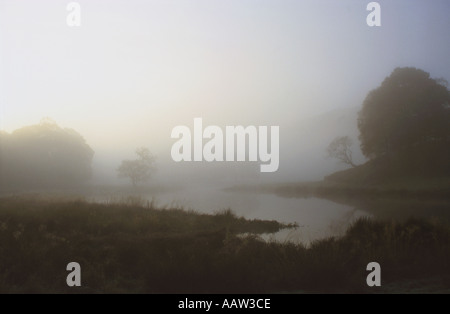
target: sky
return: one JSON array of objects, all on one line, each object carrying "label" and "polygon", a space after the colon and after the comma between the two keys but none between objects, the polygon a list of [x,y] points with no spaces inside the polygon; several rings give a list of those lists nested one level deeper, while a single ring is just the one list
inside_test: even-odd
[{"label": "sky", "polygon": [[[317,118],[335,110],[350,110],[361,105],[366,95],[397,67],[412,66],[426,70],[433,77],[450,79],[449,0],[419,1],[414,0],[378,1],[381,8],[381,27],[369,27],[366,22],[368,1],[358,0],[327,1],[323,0],[187,0],[179,1],[101,0],[77,1],[81,8],[81,27],[69,27],[66,22],[68,1],[50,0],[32,1],[0,0],[0,129],[10,132],[25,125],[37,124],[44,117],[50,117],[61,126],[73,128],[81,134],[96,153],[96,162],[106,164],[107,156],[114,155],[116,159],[131,157],[136,146],[147,146],[162,160],[170,163],[171,130],[178,125],[193,127],[193,118],[202,117],[204,125],[280,125],[281,152],[291,163],[279,170],[288,175],[304,151],[295,148],[296,134],[312,145],[317,141],[314,136],[320,128],[326,128]],[[305,137],[304,126],[312,121],[318,121],[318,126]]]}]

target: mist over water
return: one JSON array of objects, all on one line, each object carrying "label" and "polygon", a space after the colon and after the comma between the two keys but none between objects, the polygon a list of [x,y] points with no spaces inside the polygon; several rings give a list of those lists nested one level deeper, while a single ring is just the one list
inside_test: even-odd
[{"label": "mist over water", "polygon": [[[89,175],[86,165],[93,171],[83,187],[67,188],[68,194],[86,196],[99,201],[135,194],[128,178],[118,178],[117,170],[123,161],[136,159],[136,147],[147,147],[156,159],[150,180],[142,185],[149,191],[140,195],[147,199],[155,198],[159,204],[173,204],[207,213],[226,208],[248,218],[273,219],[300,224],[299,230],[308,240],[336,234],[354,218],[370,214],[353,206],[317,199],[284,198],[272,195],[225,192],[224,188],[244,184],[317,181],[334,172],[349,167],[326,156],[327,145],[338,136],[347,136],[353,140],[352,153],[354,163],[360,165],[368,160],[361,153],[357,123],[358,113],[367,94],[397,67],[413,66],[428,71],[433,78],[450,78],[448,28],[448,2],[435,0],[432,6],[423,1],[380,1],[382,9],[382,27],[370,27],[366,24],[367,4],[363,1],[264,1],[255,4],[245,1],[79,1],[82,11],[82,27],[71,27],[66,24],[67,8],[50,1],[28,2],[0,1],[0,121],[2,158],[2,169],[19,175],[13,185],[2,184],[2,194],[41,193],[45,188],[42,183],[56,185],[55,194],[62,186],[73,185],[73,174]],[[204,126],[215,125],[223,129],[230,125],[279,127],[279,169],[272,173],[260,173],[260,162],[175,162],[171,157],[171,149],[176,140],[171,138],[172,129],[182,125],[193,130],[195,117],[202,118]],[[89,146],[93,154],[82,152],[71,159],[63,159],[56,172],[52,172],[58,152],[43,149],[39,141],[54,136],[51,132],[43,136],[38,127],[15,132],[26,126],[37,126],[43,117],[50,117],[60,129],[60,135],[76,134],[73,148]],[[36,150],[24,151],[27,135]],[[22,162],[16,169],[6,165],[16,159]],[[23,174],[34,165],[33,176]],[[31,159],[33,155],[43,155],[42,160]],[[93,163],[76,164],[84,159]],[[24,188],[23,182],[35,185]]]},{"label": "mist over water", "polygon": [[147,194],[111,193],[106,192],[102,194],[87,194],[86,199],[96,202],[105,203],[111,203],[125,201],[131,197],[136,197],[150,202],[161,208],[181,208],[202,213],[213,214],[230,208],[236,215],[251,219],[275,220],[285,223],[296,223],[300,226],[294,230],[290,229],[281,231],[273,235],[263,236],[268,240],[301,242],[307,244],[312,241],[331,236],[340,236],[355,219],[364,216],[369,217],[373,215],[348,205],[338,204],[332,201],[316,198],[287,198],[265,193],[248,193],[236,191],[230,191],[223,189],[228,186],[213,185],[208,187],[199,184],[189,186],[179,187],[175,190],[163,190],[151,192]]},{"label": "mist over water", "polygon": [[[394,0],[120,0],[32,1],[0,0],[0,293],[153,293],[163,307],[176,308],[159,297],[160,293],[189,294],[177,307],[185,309],[192,294],[235,293],[316,293],[450,292],[450,81],[449,0]],[[281,304],[273,301],[274,311]]]}]

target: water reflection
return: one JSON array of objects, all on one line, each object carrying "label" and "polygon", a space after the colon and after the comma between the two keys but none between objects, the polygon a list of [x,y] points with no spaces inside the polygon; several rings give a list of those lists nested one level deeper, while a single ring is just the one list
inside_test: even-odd
[{"label": "water reflection", "polygon": [[[268,240],[301,242],[307,244],[322,238],[342,235],[352,222],[361,217],[373,217],[377,219],[393,220],[404,220],[412,217],[437,219],[441,221],[450,221],[450,206],[448,200],[430,200],[401,198],[393,199],[352,197],[351,199],[336,199],[330,200],[313,197],[305,197],[289,195],[289,198],[283,195],[268,193],[231,190],[215,186],[208,187],[198,186],[173,190],[157,190],[138,195],[143,198],[154,202],[159,206],[165,206],[169,208],[177,207],[204,213],[213,213],[220,210],[231,208],[237,215],[250,219],[256,219],[275,220],[286,223],[296,223],[300,226],[294,230],[283,230],[275,234],[266,235],[262,236]],[[115,200],[109,192],[102,195],[96,194],[92,200],[103,202],[119,200],[131,194],[127,193],[114,193]]]},{"label": "water reflection", "polygon": [[[362,216],[371,216],[367,213],[351,206],[317,198],[286,198],[272,194],[256,193],[248,193],[236,191],[229,191],[216,187],[192,187],[175,191],[152,193],[148,193],[140,196],[154,202],[159,206],[165,206],[170,208],[177,207],[204,213],[213,213],[220,210],[230,208],[239,216],[251,219],[275,220],[286,223],[296,223],[300,226],[294,230],[283,230],[275,234],[265,235],[264,238],[279,241],[290,241],[306,243],[326,237],[341,235],[352,221]],[[96,201],[105,201],[110,200],[110,196],[96,197]],[[125,196],[116,194],[115,197],[119,199]]]}]

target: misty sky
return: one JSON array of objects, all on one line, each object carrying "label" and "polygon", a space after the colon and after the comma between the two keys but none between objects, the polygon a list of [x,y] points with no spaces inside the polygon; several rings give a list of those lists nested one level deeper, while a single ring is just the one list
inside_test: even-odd
[{"label": "misty sky", "polygon": [[396,66],[414,66],[430,72],[431,76],[450,79],[449,1],[400,1],[381,1],[381,27],[369,27],[366,23],[368,0],[311,1],[265,0],[143,1],[81,0],[81,27],[69,27],[66,23],[68,1],[0,1],[0,128],[9,132],[24,125],[37,124],[44,116],[52,117],[60,126],[73,128],[83,135],[98,156],[120,151],[129,152],[120,157],[131,157],[135,146],[147,146],[164,160],[172,144],[170,133],[174,126],[183,124],[192,127],[193,118],[202,117],[205,125],[279,125],[281,137],[288,132],[292,139],[297,129],[301,130],[303,121],[334,109],[360,106],[368,91],[376,87]]}]

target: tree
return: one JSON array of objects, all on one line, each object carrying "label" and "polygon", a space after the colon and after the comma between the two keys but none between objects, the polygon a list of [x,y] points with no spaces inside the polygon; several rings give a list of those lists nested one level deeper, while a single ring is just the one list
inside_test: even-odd
[{"label": "tree", "polygon": [[335,138],[329,145],[327,149],[328,156],[337,159],[343,163],[355,167],[357,166],[353,163],[351,147],[353,145],[353,141],[347,136],[341,136]]},{"label": "tree", "polygon": [[59,127],[53,120],[47,118],[41,120],[40,124],[23,127],[14,131],[10,134],[3,132],[0,137],[0,169],[1,185],[20,188],[51,187],[70,186],[82,184],[90,178],[92,174],[91,164],[94,153],[81,135],[72,129]]},{"label": "tree", "polygon": [[410,67],[404,68],[396,68],[382,83],[379,87],[371,91],[364,100],[362,109],[359,113],[358,120],[358,126],[360,133],[361,148],[364,155],[370,158],[374,158],[425,144],[448,145],[450,141],[450,95],[445,79],[431,79],[429,73],[422,70]]},{"label": "tree", "polygon": [[150,152],[147,148],[142,147],[136,149],[136,153],[139,158],[134,160],[123,160],[121,164],[117,170],[119,178],[129,178],[134,186],[136,186],[140,183],[142,183],[150,179],[151,175],[154,170],[154,166],[155,158]]}]

